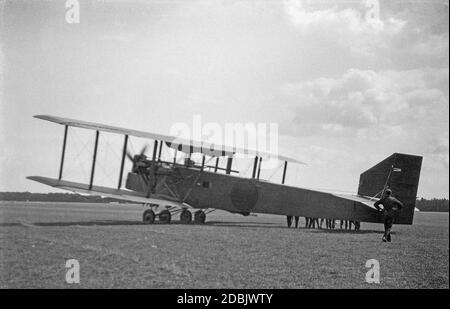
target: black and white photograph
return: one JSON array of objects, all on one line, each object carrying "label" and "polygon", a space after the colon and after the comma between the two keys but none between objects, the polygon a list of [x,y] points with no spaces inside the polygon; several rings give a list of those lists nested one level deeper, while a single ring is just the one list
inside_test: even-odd
[{"label": "black and white photograph", "polygon": [[449,289],[449,0],[4,0],[0,0],[0,289],[147,289],[168,291],[166,305],[278,305],[283,298],[277,293],[306,289]]}]

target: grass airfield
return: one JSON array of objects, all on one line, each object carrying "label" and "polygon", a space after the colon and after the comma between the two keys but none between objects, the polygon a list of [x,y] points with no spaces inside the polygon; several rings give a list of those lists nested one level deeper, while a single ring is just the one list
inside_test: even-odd
[{"label": "grass airfield", "polygon": [[[449,213],[416,213],[413,226],[394,225],[393,243],[381,243],[383,225],[363,223],[360,232],[336,230],[303,229],[304,219],[300,220],[301,229],[287,229],[284,216],[261,215],[245,217],[218,211],[208,214],[206,225],[181,225],[176,215],[172,224],[141,225],[143,206],[127,204],[97,204],[0,202],[0,288],[7,288],[445,288],[449,289]],[[65,264],[67,259],[77,259],[80,264],[80,284],[68,284],[65,280],[66,271]],[[365,283],[366,263],[368,259],[377,259],[380,264],[380,284]]]}]

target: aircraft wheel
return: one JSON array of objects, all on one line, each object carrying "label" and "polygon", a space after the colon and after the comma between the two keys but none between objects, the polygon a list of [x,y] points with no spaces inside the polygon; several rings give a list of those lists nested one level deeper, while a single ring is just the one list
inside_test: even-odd
[{"label": "aircraft wheel", "polygon": [[199,210],[195,212],[194,217],[194,222],[198,224],[204,224],[206,219],[206,214],[201,210]]},{"label": "aircraft wheel", "polygon": [[144,211],[143,216],[143,223],[146,224],[150,224],[154,223],[155,219],[155,214],[152,209],[147,209],[149,210]]},{"label": "aircraft wheel", "polygon": [[167,224],[171,222],[171,214],[169,210],[164,210],[160,212],[158,216],[161,223],[165,223]]},{"label": "aircraft wheel", "polygon": [[185,209],[181,212],[180,216],[180,220],[182,222],[180,223],[187,224],[191,223],[192,219],[192,214],[189,210]]}]

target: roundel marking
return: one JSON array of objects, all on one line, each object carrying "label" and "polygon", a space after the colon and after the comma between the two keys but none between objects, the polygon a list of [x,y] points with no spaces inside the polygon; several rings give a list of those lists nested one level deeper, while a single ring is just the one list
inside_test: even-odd
[{"label": "roundel marking", "polygon": [[253,209],[256,204],[258,200],[258,191],[255,185],[248,181],[237,181],[233,186],[230,193],[231,202],[238,210],[245,211],[249,211]]}]

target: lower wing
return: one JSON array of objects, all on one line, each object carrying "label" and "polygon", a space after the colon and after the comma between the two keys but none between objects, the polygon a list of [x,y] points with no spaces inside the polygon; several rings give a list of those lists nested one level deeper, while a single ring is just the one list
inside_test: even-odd
[{"label": "lower wing", "polygon": [[112,188],[100,186],[94,186],[90,189],[88,184],[86,184],[51,178],[38,176],[30,176],[26,178],[55,188],[62,189],[78,193],[102,196],[144,204],[163,204],[168,206],[185,207],[189,205],[183,203],[164,198],[159,196],[148,198],[141,193],[133,191]]}]

